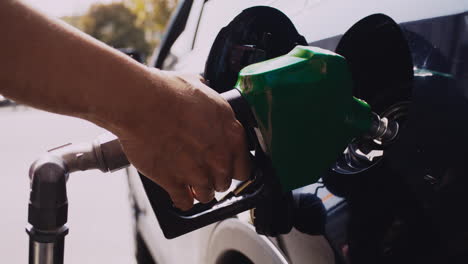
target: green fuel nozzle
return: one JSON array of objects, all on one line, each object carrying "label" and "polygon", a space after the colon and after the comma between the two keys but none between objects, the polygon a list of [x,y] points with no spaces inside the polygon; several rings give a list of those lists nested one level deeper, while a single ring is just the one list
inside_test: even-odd
[{"label": "green fuel nozzle", "polygon": [[330,51],[315,47],[305,46],[298,46],[285,55],[245,67],[240,71],[236,87],[247,102],[256,121],[256,135],[261,148],[271,160],[276,175],[279,179],[284,191],[291,190],[316,182],[346,148],[353,139],[363,137],[372,140],[388,141],[393,139],[398,131],[398,124],[383,118],[372,112],[368,103],[352,96],[353,80],[345,58]]}]

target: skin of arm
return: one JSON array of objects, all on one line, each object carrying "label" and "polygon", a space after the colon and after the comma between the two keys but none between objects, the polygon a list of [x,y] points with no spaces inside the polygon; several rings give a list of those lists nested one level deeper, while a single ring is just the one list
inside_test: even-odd
[{"label": "skin of arm", "polygon": [[61,21],[49,18],[18,1],[0,0],[0,93],[19,102],[44,110],[85,119],[101,126],[117,135],[129,159],[138,170],[167,190],[175,205],[182,209],[190,209],[194,198],[205,203],[213,198],[214,191],[224,191],[229,187],[232,178],[243,180],[249,176],[250,166],[244,131],[228,104],[215,92],[204,85],[199,76],[150,69]]}]

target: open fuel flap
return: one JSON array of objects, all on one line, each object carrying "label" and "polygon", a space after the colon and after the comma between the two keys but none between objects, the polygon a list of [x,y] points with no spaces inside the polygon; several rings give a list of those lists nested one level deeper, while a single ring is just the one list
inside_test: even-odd
[{"label": "open fuel flap", "polygon": [[[353,95],[369,103],[375,113],[390,120],[397,121],[399,125],[399,135],[405,131],[405,124],[408,114],[411,99],[413,83],[413,64],[407,41],[399,25],[388,16],[381,14],[375,14],[362,19],[352,26],[340,39],[335,51],[345,57],[352,74],[353,84]],[[352,191],[351,185],[359,182],[358,174],[374,166],[381,161],[385,154],[385,150],[391,148],[398,138],[394,138],[391,142],[381,142],[363,137],[357,138],[351,142],[346,150],[331,167],[324,177],[327,187],[337,195],[346,196],[347,192]]]},{"label": "open fuel flap", "polygon": [[220,93],[232,89],[237,81],[240,70],[246,66],[261,61],[277,57],[285,54],[289,52],[298,45],[307,45],[306,39],[298,33],[296,29],[288,17],[278,10],[270,7],[259,6],[246,9],[240,14],[227,26],[222,29],[217,36],[213,44],[205,66],[204,76],[209,82],[209,86]]}]

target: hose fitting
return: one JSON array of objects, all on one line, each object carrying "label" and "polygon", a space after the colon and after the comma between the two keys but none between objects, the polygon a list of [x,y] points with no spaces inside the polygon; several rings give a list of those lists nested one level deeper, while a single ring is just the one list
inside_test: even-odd
[{"label": "hose fitting", "polygon": [[371,113],[373,114],[373,120],[372,125],[369,132],[366,136],[367,138],[374,139],[381,141],[382,143],[386,143],[391,141],[396,138],[397,135],[399,130],[399,125],[396,121],[387,119],[386,117],[380,118],[380,116],[375,113]]},{"label": "hose fitting", "polygon": [[65,224],[68,218],[68,205],[66,183],[71,172],[94,169],[98,169],[104,172],[112,172],[130,165],[116,136],[107,133],[100,136],[91,144],[67,144],[51,150],[33,163],[30,168],[29,175],[31,181],[30,186],[30,198],[28,210],[28,224],[26,231],[30,237],[29,250],[29,264],[63,264],[64,238],[69,231]]}]

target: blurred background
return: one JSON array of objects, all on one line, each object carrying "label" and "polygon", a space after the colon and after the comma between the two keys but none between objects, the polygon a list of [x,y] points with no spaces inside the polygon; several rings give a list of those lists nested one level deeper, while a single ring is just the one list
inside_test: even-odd
[{"label": "blurred background", "polygon": [[22,0],[47,14],[60,18],[70,24],[115,48],[128,48],[133,49],[141,53],[144,57],[148,58],[159,43],[163,32],[172,12],[175,8],[177,4],[178,0],[66,0]]},{"label": "blurred background", "polygon": [[[2,129],[0,135],[0,164],[3,174],[0,178],[0,250],[3,263],[27,263],[28,255],[28,237],[25,231],[29,193],[28,169],[32,162],[48,149],[68,143],[89,142],[105,131],[101,128],[83,120],[53,114],[16,104],[0,95],[0,122]],[[128,195],[127,179],[123,171],[107,175],[96,170],[88,172],[74,173],[67,184],[69,204],[69,222],[70,232],[65,241],[65,263],[134,263],[134,248],[131,211]],[[115,48],[133,49],[141,53],[146,61],[160,41],[165,26],[178,0],[125,0],[121,1],[103,0],[22,0],[30,5],[51,16],[59,18]]]}]

